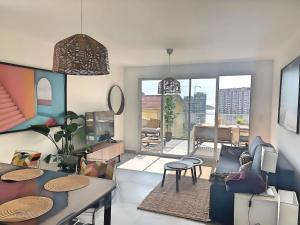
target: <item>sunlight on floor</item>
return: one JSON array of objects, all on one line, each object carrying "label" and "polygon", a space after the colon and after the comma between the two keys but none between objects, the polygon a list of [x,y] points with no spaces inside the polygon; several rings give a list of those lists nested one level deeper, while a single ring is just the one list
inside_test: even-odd
[{"label": "sunlight on floor", "polygon": [[117,168],[122,169],[126,169],[130,170],[143,171],[157,160],[160,158],[156,156],[138,155],[133,158],[122,164]]},{"label": "sunlight on floor", "polygon": [[[142,171],[146,172],[163,174],[164,170],[164,164],[168,163],[169,162],[176,161],[176,159],[170,158],[162,158],[154,156],[137,155],[132,159],[131,159],[124,163],[119,166],[118,169],[122,169],[138,171]],[[204,166],[202,166],[202,173],[201,178],[204,179],[209,179],[212,169],[212,167]],[[191,172],[187,170],[186,176],[191,176]],[[197,167],[197,175],[199,175],[200,174],[199,167]],[[168,173],[174,173],[168,171]]]}]

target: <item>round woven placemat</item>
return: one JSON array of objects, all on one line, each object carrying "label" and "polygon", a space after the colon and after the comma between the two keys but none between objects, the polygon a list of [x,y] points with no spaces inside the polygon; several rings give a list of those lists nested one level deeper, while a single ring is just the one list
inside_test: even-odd
[{"label": "round woven placemat", "polygon": [[0,205],[0,222],[19,222],[35,218],[40,216],[44,214],[49,211],[53,207],[53,203],[52,199],[46,197],[34,196],[26,196],[28,197],[24,197],[13,200]]},{"label": "round woven placemat", "polygon": [[7,173],[1,176],[1,180],[19,181],[24,181],[33,179],[39,177],[44,174],[43,170],[37,169],[22,169],[18,170],[15,170]]},{"label": "round woven placemat", "polygon": [[45,189],[52,192],[65,192],[79,189],[89,185],[89,178],[85,176],[77,175],[70,175],[72,176],[67,176],[54,179],[47,182],[44,186]]}]

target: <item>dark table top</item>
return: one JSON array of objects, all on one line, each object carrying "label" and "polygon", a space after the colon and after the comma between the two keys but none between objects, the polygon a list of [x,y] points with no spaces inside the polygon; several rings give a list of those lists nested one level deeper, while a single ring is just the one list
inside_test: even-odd
[{"label": "dark table top", "polygon": [[198,166],[203,164],[203,160],[198,157],[192,157],[186,156],[188,157],[182,157],[181,160],[186,161],[192,162],[194,165],[194,166]]},{"label": "dark table top", "polygon": [[[26,181],[18,182],[11,182],[0,181],[0,205],[4,203],[21,197],[30,196],[43,196],[51,198],[54,204],[52,209],[45,214],[37,218],[22,222],[14,223],[0,223],[0,225],[6,224],[13,225],[34,225],[38,224],[47,225],[63,224],[69,218],[77,216],[88,207],[114,190],[116,186],[114,181],[97,178],[89,177],[90,182],[88,186],[74,191],[56,193],[45,190],[43,186],[47,181],[59,177],[66,176],[69,174],[44,170],[44,174],[38,178]],[[0,176],[7,172],[24,168],[1,163],[0,164]]]},{"label": "dark table top", "polygon": [[192,162],[179,160],[180,161],[175,161],[167,163],[164,165],[164,169],[167,170],[185,170],[189,169],[193,167],[193,163]]}]

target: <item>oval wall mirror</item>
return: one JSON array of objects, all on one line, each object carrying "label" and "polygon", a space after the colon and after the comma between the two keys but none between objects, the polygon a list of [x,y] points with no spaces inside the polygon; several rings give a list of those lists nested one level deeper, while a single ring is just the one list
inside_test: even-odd
[{"label": "oval wall mirror", "polygon": [[115,113],[116,115],[120,115],[123,111],[124,110],[125,100],[124,95],[121,88],[117,85],[115,85],[110,88],[108,96],[108,105],[109,109]]},{"label": "oval wall mirror", "polygon": [[52,105],[52,90],[50,81],[46,78],[42,78],[38,81],[37,88],[37,99],[38,105],[43,105],[48,106]]}]

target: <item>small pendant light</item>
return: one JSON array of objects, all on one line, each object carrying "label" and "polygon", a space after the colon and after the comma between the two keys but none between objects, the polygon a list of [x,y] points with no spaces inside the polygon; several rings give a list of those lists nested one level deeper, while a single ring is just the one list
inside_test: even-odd
[{"label": "small pendant light", "polygon": [[171,64],[170,62],[171,54],[173,53],[173,49],[169,48],[165,50],[167,51],[167,53],[169,56],[169,75],[170,77],[168,77],[159,82],[158,87],[158,94],[163,94],[161,93],[168,95],[176,94],[180,94],[181,92],[180,82],[177,80],[171,77]]}]

